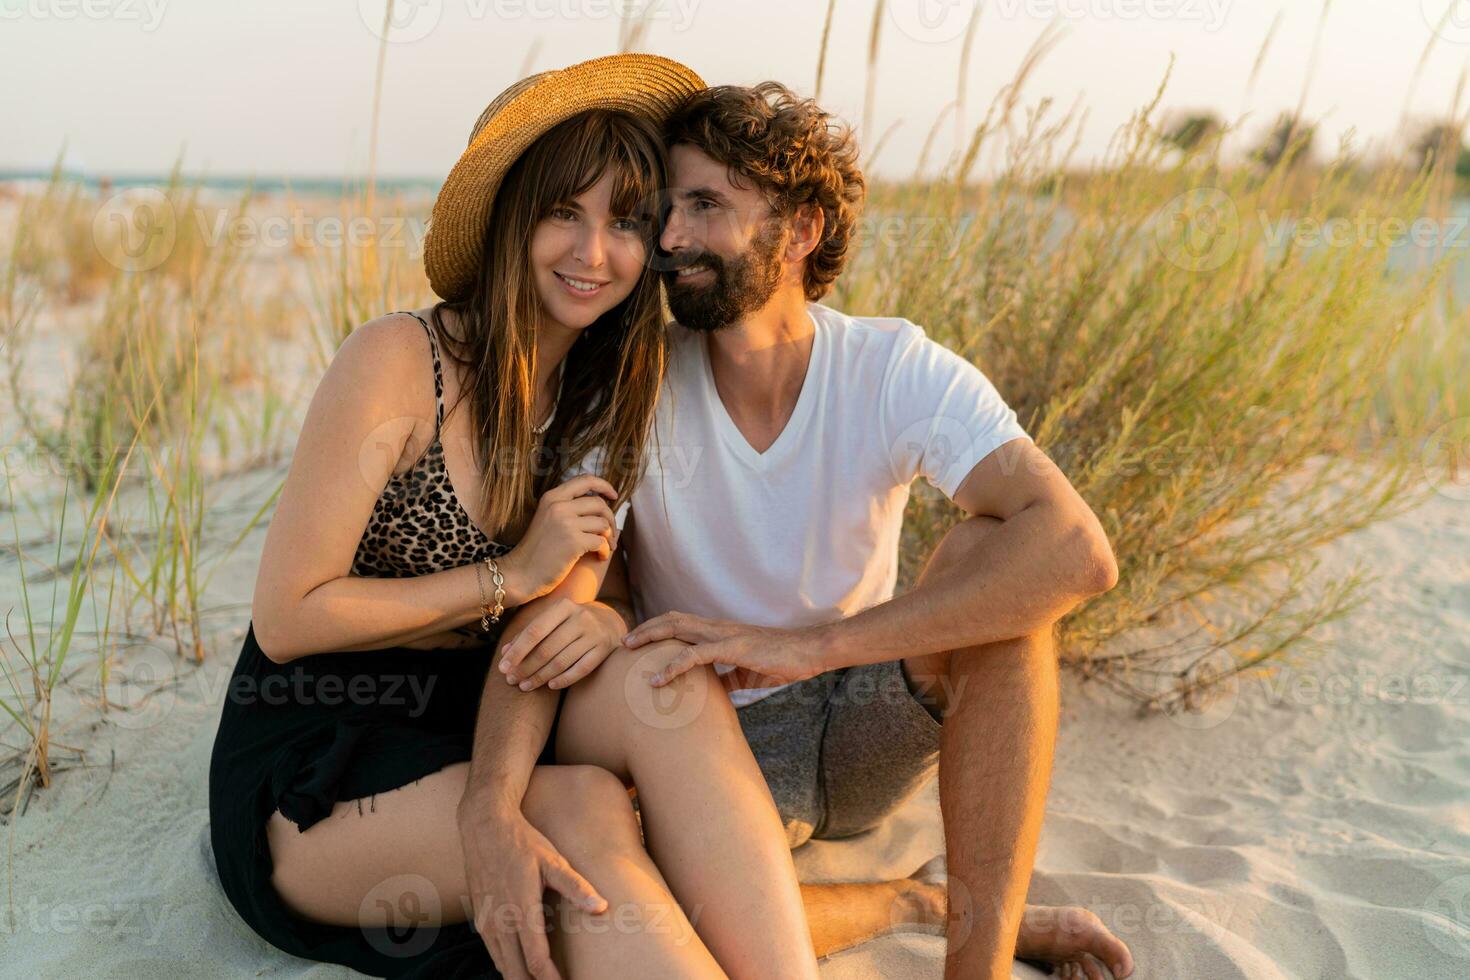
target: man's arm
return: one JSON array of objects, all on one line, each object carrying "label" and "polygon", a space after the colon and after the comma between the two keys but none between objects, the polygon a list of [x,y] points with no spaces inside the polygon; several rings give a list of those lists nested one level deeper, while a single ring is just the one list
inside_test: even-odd
[{"label": "man's arm", "polygon": [[518,810],[536,760],[547,740],[559,695],[554,691],[533,690],[525,693],[507,682],[495,665],[501,650],[533,621],[541,611],[564,598],[583,603],[594,601],[616,557],[603,562],[589,555],[578,562],[564,580],[551,592],[518,608],[506,624],[486,678],[476,722],[470,768],[462,810],[471,805],[493,805],[508,802]]},{"label": "man's arm", "polygon": [[[544,888],[551,887],[590,912],[601,912],[607,904],[587,881],[570,866],[550,842],[525,819],[520,808],[538,758],[548,736],[561,692],[543,687],[527,692],[509,684],[492,660],[478,709],[468,779],[457,813],[476,926],[498,969],[509,977],[527,977],[526,963],[551,963],[541,902]],[[507,623],[496,652],[534,621],[541,610],[565,598],[586,602],[596,596],[608,564],[588,556],[580,561],[554,591],[519,608]]]},{"label": "man's arm", "polygon": [[1061,471],[1029,438],[1012,440],[991,453],[970,471],[955,494],[955,501],[969,516],[998,518],[1002,523],[982,539],[968,560],[948,574],[932,576],[920,586],[846,619],[813,628],[813,642],[825,670],[970,647],[1026,635],[1055,622],[1083,600],[1111,589],[1119,576],[1115,559],[1101,524]]},{"label": "man's arm", "polygon": [[[542,690],[523,692],[506,682],[493,666],[487,673],[476,719],[469,773],[460,810],[482,812],[504,804],[519,809],[535,763],[547,740],[559,697],[556,691]],[[519,608],[508,622],[497,647],[501,647],[533,621],[537,612],[551,601],[550,597],[543,597]]]},{"label": "man's arm", "polygon": [[989,453],[960,483],[953,500],[973,518],[990,517],[1002,522],[976,549],[970,560],[902,595],[841,620],[790,631],[716,621],[677,612],[656,617],[634,629],[624,641],[630,648],[671,637],[693,644],[651,681],[659,687],[698,664],[729,663],[744,669],[748,683],[769,684],[803,679],[828,670],[970,647],[1026,635],[1053,623],[1082,600],[1112,588],[1119,572],[1101,524],[1058,468],[1029,438],[1017,438]]}]

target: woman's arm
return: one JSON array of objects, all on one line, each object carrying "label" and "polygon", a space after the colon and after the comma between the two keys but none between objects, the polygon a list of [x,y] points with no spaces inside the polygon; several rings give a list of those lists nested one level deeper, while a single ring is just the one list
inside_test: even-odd
[{"label": "woman's arm", "polygon": [[[433,434],[433,377],[422,369],[428,361],[428,341],[419,325],[403,317],[383,317],[362,325],[345,339],[314,393],[265,542],[253,597],[252,618],[257,638],[270,659],[283,661],[312,652],[386,646],[472,622],[477,614],[478,594],[474,568],[467,567],[404,580],[351,577],[350,564],[371,512],[405,449],[420,451]],[[525,589],[521,582],[507,581],[508,598],[524,599],[510,588]]]},{"label": "woman's arm", "polygon": [[[398,580],[351,576],[352,558],[378,499],[405,450],[420,452],[433,432],[433,393],[426,336],[418,325],[404,318],[384,317],[363,325],[344,341],[312,399],[282,492],[268,531],[254,593],[252,615],[257,639],[266,655],[279,663],[317,652],[374,649],[404,644],[475,622],[480,617],[480,585],[475,565]],[[610,533],[612,513],[601,498],[577,496],[591,489],[606,496],[612,489],[595,477],[581,477],[549,492],[521,543],[499,563],[505,577],[506,607],[515,607],[545,592],[595,541],[584,529],[604,519]],[[605,537],[596,541],[606,551]]]}]

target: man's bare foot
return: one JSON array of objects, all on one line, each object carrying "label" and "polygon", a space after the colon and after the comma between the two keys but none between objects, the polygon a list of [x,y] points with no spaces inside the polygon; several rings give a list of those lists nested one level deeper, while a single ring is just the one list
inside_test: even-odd
[{"label": "man's bare foot", "polygon": [[[1121,980],[1133,974],[1134,964],[1128,947],[1115,937],[1095,914],[1083,908],[1028,905],[1024,911],[1015,953],[1016,958],[1053,964],[1055,976],[1069,980]],[[947,918],[946,866],[944,856],[929,861],[900,882],[899,900],[895,904],[895,924],[943,925]]]},{"label": "man's bare foot", "polygon": [[898,897],[894,905],[894,924],[913,924],[938,927],[941,935],[948,919],[947,882],[945,855],[939,855],[918,868],[905,878],[893,883],[898,889]]},{"label": "man's bare foot", "polygon": [[1066,980],[1121,980],[1131,975],[1134,967],[1130,951],[1101,921],[1095,914],[1084,908],[1028,905],[1024,911],[1015,953],[1018,958],[1055,964],[1055,975]]}]

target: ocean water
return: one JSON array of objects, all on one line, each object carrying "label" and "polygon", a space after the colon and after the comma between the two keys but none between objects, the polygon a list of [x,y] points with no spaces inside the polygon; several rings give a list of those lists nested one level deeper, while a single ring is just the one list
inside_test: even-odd
[{"label": "ocean water", "polygon": [[[184,173],[180,178],[186,186],[198,186],[207,191],[238,194],[249,186],[262,193],[290,192],[301,195],[340,195],[361,192],[366,184],[365,176],[277,175],[217,175]],[[60,172],[63,180],[82,185],[95,191],[106,185],[116,190],[135,187],[162,187],[168,184],[169,174],[103,174],[64,169]],[[376,180],[377,193],[435,194],[442,183],[443,177],[381,175]],[[42,187],[51,179],[51,170],[0,169],[0,184],[11,184],[22,191]]]}]

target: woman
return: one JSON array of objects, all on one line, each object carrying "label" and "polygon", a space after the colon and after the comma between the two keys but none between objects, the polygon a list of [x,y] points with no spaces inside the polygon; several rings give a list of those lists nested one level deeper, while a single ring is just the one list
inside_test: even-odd
[{"label": "woman", "polygon": [[[663,337],[657,280],[647,263],[658,231],[652,208],[665,176],[659,123],[703,82],[684,66],[653,56],[618,55],[531,77],[510,88],[487,107],[436,202],[424,256],[431,284],[445,303],[364,323],[343,343],[313,398],[264,547],[248,630],[217,733],[210,773],[211,836],[222,887],[247,924],[280,949],[382,976],[490,976],[531,977],[578,976],[816,976],[798,888],[779,818],[722,687],[707,668],[685,690],[701,710],[650,727],[656,691],[634,680],[631,654],[608,658],[630,623],[596,600],[617,530],[613,505],[634,486],[663,367]],[[549,684],[528,692],[485,680],[496,648],[552,603],[564,612]],[[510,885],[478,869],[508,864],[542,869],[522,903]],[[548,943],[539,919],[542,880],[564,896]],[[648,850],[623,783],[637,783]],[[478,712],[477,764],[494,772],[469,775]],[[490,861],[496,851],[531,856],[520,862]]]}]

